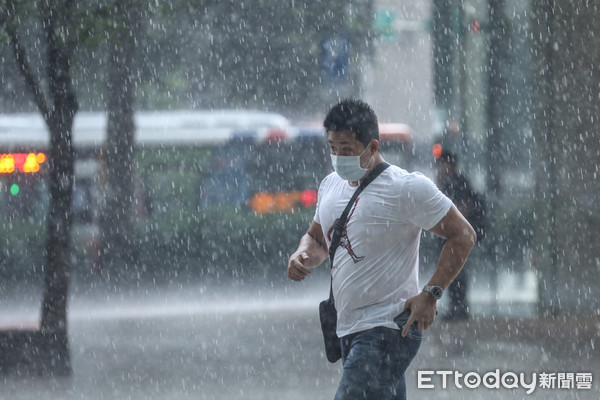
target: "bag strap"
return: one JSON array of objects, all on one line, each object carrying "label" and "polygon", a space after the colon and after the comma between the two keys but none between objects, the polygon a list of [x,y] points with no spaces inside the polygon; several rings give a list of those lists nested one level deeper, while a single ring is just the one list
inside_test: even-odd
[{"label": "bag strap", "polygon": [[[382,162],[373,168],[373,169],[354,192],[345,209],[335,225],[331,244],[329,249],[330,263],[330,268],[333,268],[333,262],[337,248],[341,238],[342,231],[347,219],[349,213],[352,206],[359,195],[365,188],[369,184],[382,172],[390,166],[390,164],[386,162]],[[332,282],[332,278],[331,276],[330,293],[330,301],[333,301]]]}]

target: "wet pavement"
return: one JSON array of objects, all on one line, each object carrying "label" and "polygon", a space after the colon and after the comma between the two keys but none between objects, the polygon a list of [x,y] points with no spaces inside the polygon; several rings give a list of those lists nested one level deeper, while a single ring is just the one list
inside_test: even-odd
[{"label": "wet pavement", "polygon": [[[327,296],[328,286],[310,290],[309,285],[300,284],[278,289],[244,289],[218,293],[202,287],[152,293],[147,291],[97,296],[77,295],[71,300],[69,329],[73,376],[65,379],[46,379],[16,376],[0,377],[0,399],[245,399],[332,399],[341,375],[341,363],[331,364],[325,359],[318,319],[318,302]],[[530,318],[491,317],[480,312],[473,320],[460,322],[445,322],[440,319],[426,334],[420,351],[407,374],[408,398],[447,399],[600,399],[600,357],[598,353],[600,322],[591,318],[536,321]],[[489,372],[496,373],[499,388],[486,388],[481,380],[477,388],[471,388]],[[536,382],[536,388],[529,394],[524,386],[511,382],[512,375],[507,373],[523,374],[525,384]],[[539,388],[542,373],[554,374],[554,389]],[[1,322],[14,321],[17,315],[3,313]],[[592,377],[591,389],[585,389],[588,376]],[[491,387],[495,381],[493,375],[487,377]],[[464,380],[467,374],[471,383]]]}]

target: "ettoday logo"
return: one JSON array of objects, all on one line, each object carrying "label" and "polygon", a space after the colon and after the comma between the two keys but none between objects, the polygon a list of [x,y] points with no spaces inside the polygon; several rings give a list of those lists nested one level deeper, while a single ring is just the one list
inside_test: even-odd
[{"label": "ettoday logo", "polygon": [[[522,373],[518,374],[513,372],[507,372],[501,373],[499,369],[495,369],[497,370],[488,372],[482,375],[476,372],[463,373],[456,371],[418,371],[418,378],[417,387],[420,389],[433,389],[437,387],[444,389],[448,388],[448,383],[452,382],[456,388],[460,389],[464,388],[474,389],[483,386],[490,389],[498,389],[502,388],[511,389],[517,389],[521,387],[525,389],[527,394],[533,393],[537,386],[537,373],[532,373],[529,377]],[[437,386],[433,379],[435,375],[439,376],[441,381],[441,386]]]},{"label": "ettoday logo", "polygon": [[577,389],[590,390],[592,387],[592,374],[589,372],[574,373],[570,372],[548,373],[544,372],[539,374],[534,372],[529,374],[510,372],[502,372],[498,369],[487,372],[482,375],[477,372],[473,372],[463,373],[455,371],[446,370],[440,371],[418,371],[417,386],[420,389],[434,389],[439,388],[444,389],[448,388],[449,384],[453,384],[457,389],[475,389],[482,386],[489,389],[517,389],[521,388],[525,390],[527,394],[533,393],[537,388],[548,389]]}]

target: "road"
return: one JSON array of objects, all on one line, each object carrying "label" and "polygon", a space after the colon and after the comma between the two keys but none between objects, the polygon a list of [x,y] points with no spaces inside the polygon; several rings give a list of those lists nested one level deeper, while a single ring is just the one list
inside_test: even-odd
[{"label": "road", "polygon": [[[327,296],[328,286],[310,289],[308,285],[300,284],[277,289],[250,288],[215,291],[205,286],[164,290],[142,290],[93,296],[80,294],[71,299],[69,328],[73,376],[67,379],[46,379],[16,376],[0,377],[0,399],[152,399],[225,399],[238,400],[332,399],[341,374],[341,363],[331,364],[324,357],[317,310],[319,300]],[[512,319],[479,315],[467,323],[446,323],[440,320],[427,332],[422,347],[407,375],[408,398],[449,399],[599,399],[600,364],[597,352],[599,326],[589,321],[581,323],[570,320],[556,331],[546,322],[535,325],[531,319]],[[459,374],[477,373],[480,377],[497,368],[501,378],[506,372],[523,373],[528,383],[533,373],[592,373],[592,389],[536,389],[529,395],[524,387],[488,389],[482,385],[474,389],[456,387],[454,378]],[[418,371],[451,371],[444,390],[440,374],[424,375],[435,389],[418,388]],[[13,320],[17,317],[4,313],[2,321]]]}]

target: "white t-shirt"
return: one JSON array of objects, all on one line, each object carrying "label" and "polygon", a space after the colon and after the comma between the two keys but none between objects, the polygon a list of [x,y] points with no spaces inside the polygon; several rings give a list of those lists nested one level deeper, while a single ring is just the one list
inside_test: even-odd
[{"label": "white t-shirt", "polygon": [[[420,235],[423,228],[428,230],[437,224],[448,212],[453,203],[436,186],[431,180],[419,173],[410,173],[392,164],[364,189],[349,212],[345,231],[336,252],[332,272],[334,297],[338,316],[337,333],[339,337],[380,326],[398,329],[392,319],[403,310],[405,300],[420,292],[418,280]],[[334,172],[324,178],[319,187],[318,200],[314,220],[321,225],[328,247],[330,246],[334,223],[340,216],[356,189]]]}]

